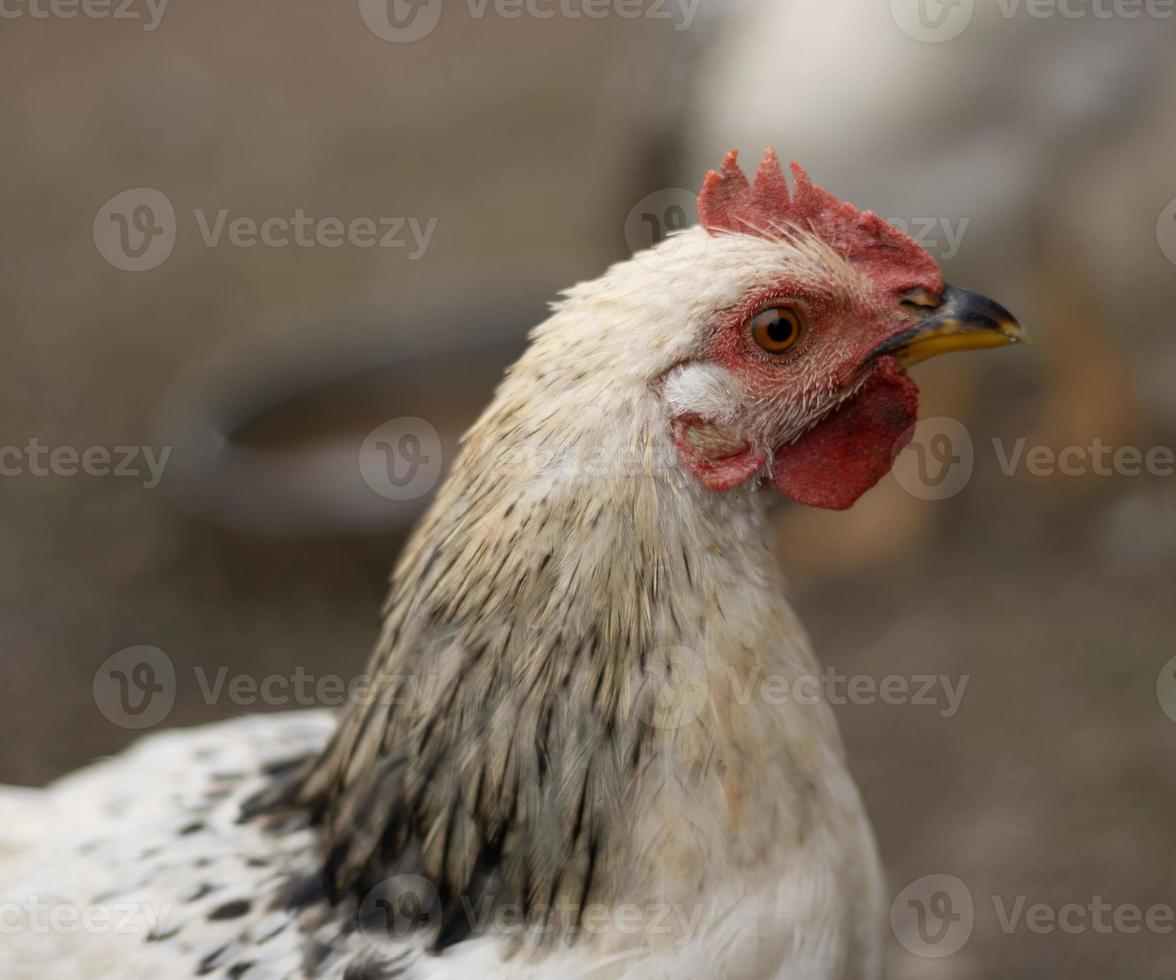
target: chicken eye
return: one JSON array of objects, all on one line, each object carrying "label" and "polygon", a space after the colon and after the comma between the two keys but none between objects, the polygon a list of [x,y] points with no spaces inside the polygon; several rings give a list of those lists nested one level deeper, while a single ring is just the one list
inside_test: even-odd
[{"label": "chicken eye", "polygon": [[751,335],[756,344],[768,353],[777,355],[785,353],[791,349],[800,337],[803,329],[803,321],[798,311],[790,307],[772,307],[757,314],[750,322]]}]

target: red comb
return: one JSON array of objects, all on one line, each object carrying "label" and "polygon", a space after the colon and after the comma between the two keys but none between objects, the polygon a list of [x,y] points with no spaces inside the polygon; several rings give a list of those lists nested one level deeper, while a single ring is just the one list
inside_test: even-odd
[{"label": "red comb", "polygon": [[847,260],[859,262],[879,261],[914,264],[930,272],[938,272],[935,261],[919,244],[871,212],[863,212],[812,183],[804,169],[796,162],[791,166],[795,187],[790,195],[786,179],[775,151],[770,148],[765,152],[751,184],[738,164],[736,150],[729,151],[719,171],[708,173],[696,203],[702,226],[711,234],[731,232],[769,238],[781,238],[791,226],[815,233]]}]

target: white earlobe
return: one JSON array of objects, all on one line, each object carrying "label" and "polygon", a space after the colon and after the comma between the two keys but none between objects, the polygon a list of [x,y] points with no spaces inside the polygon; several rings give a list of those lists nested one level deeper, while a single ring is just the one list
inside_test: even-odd
[{"label": "white earlobe", "polygon": [[678,366],[665,377],[663,396],[675,416],[693,414],[717,424],[731,424],[740,417],[746,394],[744,387],[737,377],[724,367],[711,363],[694,363]]}]

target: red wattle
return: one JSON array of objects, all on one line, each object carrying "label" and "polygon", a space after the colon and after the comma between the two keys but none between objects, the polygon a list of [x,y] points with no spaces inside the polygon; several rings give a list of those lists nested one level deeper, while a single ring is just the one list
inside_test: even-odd
[{"label": "red wattle", "polygon": [[884,357],[860,392],[794,443],[776,452],[772,469],[772,480],[782,492],[797,502],[824,509],[845,510],[889,471],[896,456],[910,441],[917,418],[918,388],[902,371],[897,362]]}]

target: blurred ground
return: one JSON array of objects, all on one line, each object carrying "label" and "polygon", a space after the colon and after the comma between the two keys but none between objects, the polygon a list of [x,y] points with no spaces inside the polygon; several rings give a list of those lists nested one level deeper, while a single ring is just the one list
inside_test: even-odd
[{"label": "blurred ground", "polygon": [[[779,536],[800,611],[824,660],[846,673],[968,677],[957,714],[913,704],[840,707],[848,750],[874,819],[894,891],[931,873],[962,878],[977,904],[972,940],[952,957],[922,959],[896,947],[892,976],[918,978],[1176,976],[1173,934],[1002,931],[992,902],[1176,904],[1174,722],[1161,710],[1156,677],[1176,650],[1170,599],[1176,587],[1176,477],[1004,474],[994,445],[1176,447],[1175,239],[1162,218],[1176,194],[1176,86],[1154,45],[1172,40],[1171,22],[981,20],[958,40],[930,46],[898,31],[885,4],[861,0],[834,27],[756,22],[766,7],[744,2],[728,20],[705,6],[685,30],[650,18],[474,18],[453,2],[430,37],[394,45],[368,31],[356,10],[266,1],[241,5],[170,5],[153,32],[134,21],[19,17],[0,24],[3,231],[0,246],[4,355],[0,362],[0,446],[167,446],[170,406],[232,399],[276,364],[323,364],[326,350],[367,349],[369,373],[273,401],[248,438],[264,453],[350,446],[385,419],[411,413],[433,419],[449,446],[556,291],[626,255],[629,211],[647,195],[689,187],[734,144],[754,159],[766,141],[805,161],[817,180],[888,215],[971,221],[947,276],[1007,301],[1038,338],[1034,349],[921,367],[925,415],[963,419],[975,447],[973,479],[947,500],[925,500],[890,479],[847,516],[783,511]],[[144,643],[168,652],[181,680],[170,724],[190,724],[248,709],[203,697],[191,669],[350,675],[361,668],[377,628],[384,578],[402,538],[394,505],[357,528],[331,468],[283,533],[263,533],[264,515],[281,506],[282,477],[261,496],[255,523],[192,506],[205,490],[179,448],[159,487],[131,477],[5,475],[0,481],[0,781],[38,784],[134,738],[97,711],[91,688],[97,666],[118,649]],[[414,262],[404,249],[204,246],[192,209],[264,218],[301,209],[317,215],[437,218],[426,253]],[[110,196],[136,186],[162,190],[178,214],[175,250],[157,269],[118,271],[96,250],[91,223]],[[397,364],[397,358],[438,336],[482,353]],[[868,41],[862,56],[844,57],[856,26]],[[229,484],[226,497],[250,502],[259,489]],[[871,51],[891,68],[872,75]]]}]

